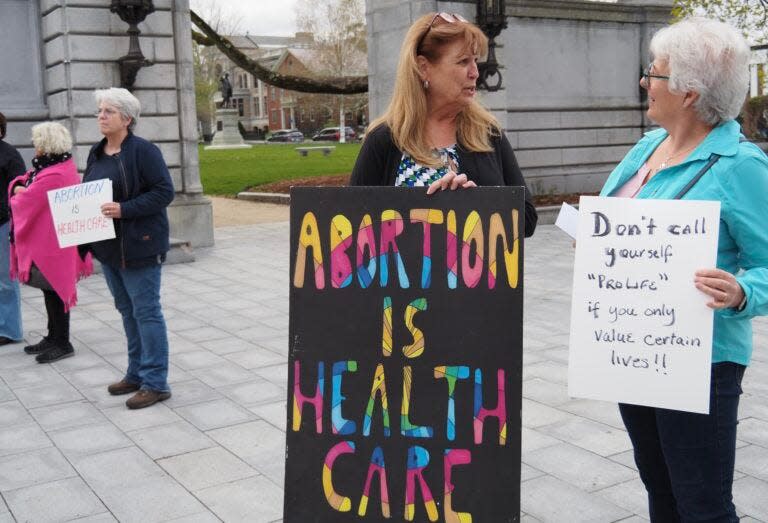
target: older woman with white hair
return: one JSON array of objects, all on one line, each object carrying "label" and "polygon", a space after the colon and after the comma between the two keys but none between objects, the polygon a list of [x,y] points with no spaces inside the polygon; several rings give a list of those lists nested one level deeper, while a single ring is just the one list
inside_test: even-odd
[{"label": "older woman with white hair", "polygon": [[168,382],[168,347],[167,330],[160,303],[161,266],[169,249],[169,225],[166,208],[174,198],[174,189],[167,167],[157,146],[133,134],[140,112],[140,102],[128,91],[119,87],[95,91],[98,126],[104,138],[91,149],[83,181],[109,179],[112,183],[114,201],[102,204],[102,213],[115,222],[116,238],[84,245],[81,249],[89,251],[101,262],[106,280],[122,318],[127,341],[128,365],[123,379],[108,386],[108,392],[114,396],[136,392],[125,404],[132,409],[147,407],[172,396]]},{"label": "older woman with white hair", "polygon": [[47,195],[49,191],[81,183],[71,153],[72,141],[68,131],[61,123],[45,122],[32,127],[32,142],[35,149],[35,156],[32,161],[33,169],[11,181],[9,188],[9,203],[11,215],[10,277],[42,290],[47,314],[47,334],[38,343],[24,347],[27,354],[36,354],[36,362],[49,363],[74,355],[74,349],[70,341],[70,310],[77,302],[76,281],[92,273],[90,256],[80,257],[76,247],[60,248],[53,221]]},{"label": "older woman with white hair", "polygon": [[636,464],[648,493],[650,518],[655,522],[694,521],[738,521],[732,497],[738,407],[742,378],[752,354],[751,318],[768,312],[768,159],[759,148],[743,139],[736,118],[744,102],[749,84],[749,48],[738,32],[727,24],[702,18],[689,18],[656,32],[649,47],[653,60],[642,76],[641,85],[648,93],[648,117],[661,127],[646,134],[609,176],[601,196],[666,199],[713,200],[721,203],[717,259],[717,268],[703,268],[692,275],[693,284],[708,297],[708,306],[715,310],[709,415],[624,404],[618,406],[633,445]]}]

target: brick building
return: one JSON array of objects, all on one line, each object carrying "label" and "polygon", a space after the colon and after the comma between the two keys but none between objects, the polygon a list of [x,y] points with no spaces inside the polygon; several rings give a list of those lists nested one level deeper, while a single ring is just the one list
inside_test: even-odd
[{"label": "brick building", "polygon": [[[367,95],[346,96],[313,94],[290,91],[267,84],[240,68],[216,50],[216,76],[228,73],[233,87],[233,104],[238,108],[240,121],[246,131],[258,136],[262,136],[280,129],[299,129],[308,137],[323,127],[338,125],[341,103],[345,108],[345,123],[349,126],[365,126],[368,120],[367,107]],[[227,37],[239,50],[271,70],[284,75],[306,76],[328,74],[324,72],[322,55],[315,47],[315,43],[311,34],[298,32],[292,37],[257,36],[251,35]],[[366,64],[365,54],[361,54],[360,63]],[[365,74],[364,69],[351,74]]]}]

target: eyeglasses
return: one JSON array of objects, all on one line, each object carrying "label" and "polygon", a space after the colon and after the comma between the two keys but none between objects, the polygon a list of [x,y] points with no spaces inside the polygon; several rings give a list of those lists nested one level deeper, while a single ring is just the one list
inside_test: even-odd
[{"label": "eyeglasses", "polygon": [[97,110],[94,114],[94,116],[98,118],[102,114],[107,115],[105,116],[110,117],[118,113],[118,111],[114,109],[110,108],[105,108]]},{"label": "eyeglasses", "polygon": [[426,30],[419,40],[416,49],[418,50],[422,45],[426,37],[437,20],[441,19],[447,23],[470,23],[466,19],[457,13],[437,12],[433,17],[430,22]]},{"label": "eyeglasses", "polygon": [[646,87],[650,89],[650,79],[653,78],[665,80],[669,80],[671,78],[668,76],[658,75],[650,73],[654,63],[650,63],[646,69],[642,72],[641,76],[641,80],[645,81]]}]

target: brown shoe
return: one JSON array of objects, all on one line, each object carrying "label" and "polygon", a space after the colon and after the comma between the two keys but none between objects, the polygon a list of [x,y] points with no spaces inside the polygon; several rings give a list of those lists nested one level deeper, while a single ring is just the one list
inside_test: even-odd
[{"label": "brown shoe", "polygon": [[149,390],[144,390],[142,389],[126,401],[126,406],[130,409],[139,409],[148,407],[158,402],[163,401],[171,397],[171,392],[164,392]]},{"label": "brown shoe", "polygon": [[137,391],[140,387],[140,385],[129,382],[123,379],[121,381],[108,385],[108,390],[109,394],[114,395],[122,395]]}]

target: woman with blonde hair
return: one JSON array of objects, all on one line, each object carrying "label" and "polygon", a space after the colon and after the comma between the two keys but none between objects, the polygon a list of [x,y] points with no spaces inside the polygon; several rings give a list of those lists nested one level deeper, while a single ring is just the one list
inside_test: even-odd
[{"label": "woman with blonde hair", "polygon": [[[371,123],[351,176],[350,185],[427,186],[428,195],[438,190],[490,186],[526,186],[510,144],[497,120],[475,100],[478,75],[477,59],[487,52],[488,40],[480,29],[457,14],[438,12],[422,16],[409,29],[401,50],[393,96],[386,112]],[[527,189],[525,196],[525,236],[531,236],[535,230],[537,214]]]},{"label": "woman with blonde hair", "polygon": [[35,149],[35,156],[32,161],[33,168],[25,174],[14,179],[8,187],[11,216],[10,274],[12,278],[42,290],[47,314],[47,334],[40,342],[23,348],[27,354],[36,354],[36,362],[49,363],[74,355],[74,349],[69,339],[70,310],[77,302],[76,284],[78,280],[93,273],[90,256],[81,259],[75,246],[60,249],[47,197],[49,191],[81,183],[71,153],[72,141],[68,130],[61,123],[45,122],[32,127],[32,142]]}]

